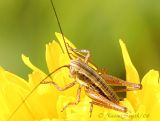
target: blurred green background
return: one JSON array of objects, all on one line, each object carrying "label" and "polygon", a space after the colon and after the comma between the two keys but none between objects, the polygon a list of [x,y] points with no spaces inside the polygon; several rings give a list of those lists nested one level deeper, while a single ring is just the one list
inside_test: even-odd
[{"label": "blurred green background", "polygon": [[[55,4],[65,36],[69,38],[78,48],[84,48],[91,51],[93,61],[100,67],[104,67],[112,74],[120,77],[124,77],[125,73],[123,61],[118,39],[122,38],[125,42],[129,51],[131,58],[141,77],[150,69],[155,69],[160,70],[160,47],[159,49],[160,41],[160,0],[78,0],[80,1],[72,0],[54,0]],[[47,72],[47,69],[45,59],[45,44],[52,41],[55,37],[54,33],[59,31],[55,17],[52,10],[51,4],[49,0],[0,0],[0,65],[6,69],[22,77],[27,78],[27,74],[31,71],[22,63],[21,56],[22,53],[30,57],[32,62],[41,69]]]}]

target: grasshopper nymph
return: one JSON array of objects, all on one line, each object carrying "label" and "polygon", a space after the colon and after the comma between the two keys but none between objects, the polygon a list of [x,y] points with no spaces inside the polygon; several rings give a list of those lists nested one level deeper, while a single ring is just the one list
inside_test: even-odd
[{"label": "grasshopper nymph", "polygon": [[[128,82],[108,74],[104,71],[103,71],[99,69],[92,68],[96,66],[90,61],[90,51],[84,49],[84,50],[72,48],[65,40],[63,33],[57,13],[54,5],[52,0],[50,0],[53,8],[54,13],[60,29],[64,43],[66,51],[70,59],[70,63],[68,65],[64,65],[58,68],[52,72],[39,83],[24,99],[17,107],[13,113],[10,116],[7,121],[9,121],[16,112],[23,104],[27,99],[40,84],[52,84],[57,90],[62,91],[66,90],[77,84],[80,86],[77,90],[77,93],[76,100],[77,101],[68,103],[67,105],[63,107],[62,111],[64,111],[68,106],[73,105],[77,105],[80,101],[80,97],[81,89],[84,88],[86,95],[92,99],[90,108],[90,117],[93,109],[93,105],[96,105],[111,109],[113,109],[122,112],[127,112],[127,107],[126,107],[119,105],[119,98],[116,93],[117,92],[124,92],[129,91],[142,89],[142,85]],[[47,81],[47,78],[50,78],[51,75],[56,72],[63,68],[68,68],[71,76],[75,81],[65,85],[64,87],[61,87],[53,81]],[[131,88],[120,89],[116,89],[116,90],[111,88],[110,85],[115,86],[124,86],[129,87]]]}]

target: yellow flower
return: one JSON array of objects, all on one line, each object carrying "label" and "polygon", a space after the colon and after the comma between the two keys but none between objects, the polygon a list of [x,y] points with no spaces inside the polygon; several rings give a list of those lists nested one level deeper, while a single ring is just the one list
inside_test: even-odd
[{"label": "yellow flower", "polygon": [[[28,82],[15,75],[7,71],[0,67],[0,104],[1,108],[0,113],[0,121],[7,121],[9,117],[11,121],[66,121],[103,121],[158,121],[158,115],[160,112],[158,109],[160,108],[160,94],[159,75],[158,71],[151,70],[146,74],[142,80],[143,89],[140,91],[127,92],[127,96],[124,100],[120,102],[122,106],[126,106],[129,110],[128,113],[123,113],[109,109],[104,108],[96,106],[94,106],[92,115],[91,119],[89,116],[89,112],[90,104],[89,103],[91,99],[86,96],[85,95],[83,90],[82,95],[81,102],[77,105],[68,107],[63,113],[61,110],[68,102],[75,100],[77,85],[63,92],[57,91],[53,86],[49,84],[43,85],[38,85],[40,81],[44,79],[47,75],[31,63],[28,57],[22,55],[22,59],[27,66],[33,70],[33,71],[29,76]],[[61,34],[56,33],[59,43],[55,41],[46,45],[46,60],[49,72],[51,72],[57,68],[63,65],[69,64],[69,59],[64,46],[63,41]],[[122,51],[123,56],[126,70],[126,75],[127,81],[136,83],[140,83],[138,73],[132,63],[128,54],[125,44],[120,40],[120,44]],[[65,84],[74,81],[69,76],[69,70],[66,68],[64,68],[52,75],[52,79],[61,86],[64,86]],[[22,106],[15,111],[16,108],[35,87],[37,87],[29,97],[25,101]],[[67,42],[73,47],[75,46],[66,38]],[[49,78],[46,80],[51,81]]]}]

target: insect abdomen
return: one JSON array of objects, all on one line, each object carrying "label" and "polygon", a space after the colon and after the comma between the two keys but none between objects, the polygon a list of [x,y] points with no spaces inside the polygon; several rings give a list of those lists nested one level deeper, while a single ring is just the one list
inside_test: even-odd
[{"label": "insect abdomen", "polygon": [[[100,91],[101,89],[101,92],[103,92],[105,96],[106,97],[110,100],[116,103],[120,102],[119,101],[119,99],[115,92],[113,91],[111,87],[109,87],[103,78],[98,74],[97,74],[96,70],[92,69],[91,67],[84,63],[79,60],[76,60],[72,61],[72,66],[75,66],[73,67],[78,68],[77,72],[78,71],[79,78],[89,84],[90,83],[91,85],[95,85]],[[88,80],[85,80],[86,79]]]}]

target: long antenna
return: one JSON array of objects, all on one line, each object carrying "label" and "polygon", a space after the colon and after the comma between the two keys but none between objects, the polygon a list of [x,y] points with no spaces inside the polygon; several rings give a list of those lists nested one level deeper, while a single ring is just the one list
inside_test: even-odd
[{"label": "long antenna", "polygon": [[7,120],[8,121],[10,121],[14,115],[20,108],[25,102],[28,98],[29,97],[30,97],[33,92],[37,89],[40,84],[48,78],[54,73],[62,68],[67,67],[68,69],[69,65],[65,65],[63,66],[62,66],[56,69],[49,74],[42,80],[41,79],[40,83],[37,84],[27,95],[22,101],[16,108],[13,112],[9,117]]},{"label": "long antenna", "polygon": [[64,43],[67,53],[70,59],[72,59],[72,58],[69,53],[66,42],[62,29],[59,18],[58,17],[55,7],[53,3],[53,0],[50,0],[53,10],[54,13],[59,27],[60,31],[61,32]]},{"label": "long antenna", "polygon": [[[41,79],[40,83],[37,84],[27,95],[22,101],[16,108],[13,112],[8,118],[7,121],[10,121],[14,115],[20,108],[31,95],[38,87],[41,83],[42,82],[46,80],[48,78],[54,73],[60,69],[65,67],[69,67],[69,65],[66,65],[62,66],[56,69],[49,74],[42,80]],[[70,59],[72,59],[69,53],[65,39],[63,33],[61,25],[59,20],[58,17],[55,7],[52,0],[50,0],[51,2],[52,7],[55,15],[56,17],[56,18],[60,31],[61,32],[65,47],[68,55]]]}]

